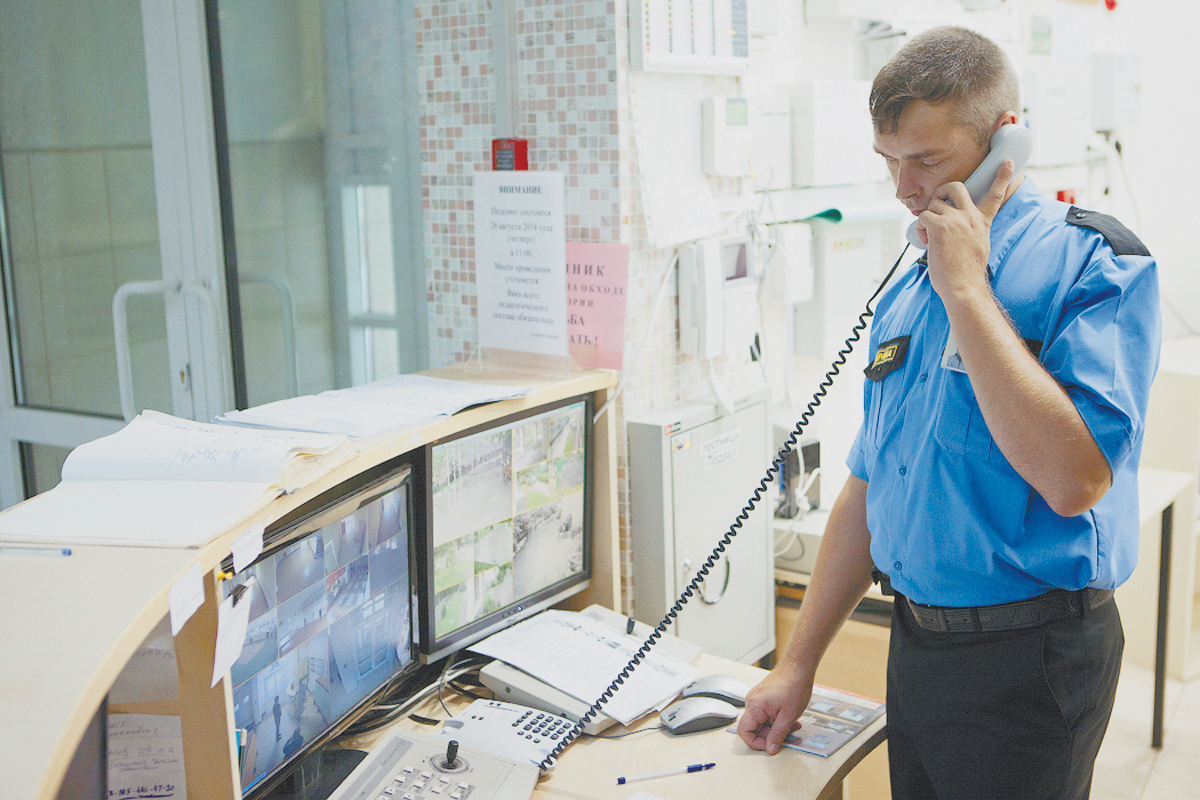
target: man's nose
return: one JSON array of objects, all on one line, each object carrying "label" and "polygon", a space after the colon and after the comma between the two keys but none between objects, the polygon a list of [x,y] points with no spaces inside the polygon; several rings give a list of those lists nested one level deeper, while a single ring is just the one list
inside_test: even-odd
[{"label": "man's nose", "polygon": [[896,198],[903,201],[920,196],[920,185],[916,179],[915,172],[913,168],[902,163],[897,169],[896,178]]}]

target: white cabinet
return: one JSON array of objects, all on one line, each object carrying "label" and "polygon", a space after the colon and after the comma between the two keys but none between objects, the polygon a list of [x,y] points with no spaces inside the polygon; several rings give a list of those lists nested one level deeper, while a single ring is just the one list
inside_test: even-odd
[{"label": "white cabinet", "polygon": [[[631,518],[633,544],[634,612],[640,621],[654,625],[663,618],[737,518],[761,480],[774,454],[769,454],[766,397],[756,397],[739,404],[730,415],[710,404],[685,403],[628,420]],[[774,649],[774,609],[773,554],[769,535],[770,494],[766,492],[680,613],[669,632],[716,655],[744,662],[754,662]]]}]

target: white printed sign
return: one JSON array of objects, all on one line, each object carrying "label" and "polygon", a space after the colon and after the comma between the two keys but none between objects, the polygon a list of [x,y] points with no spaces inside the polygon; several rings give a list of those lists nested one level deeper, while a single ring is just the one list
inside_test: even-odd
[{"label": "white printed sign", "polygon": [[743,432],[741,428],[714,438],[704,443],[702,449],[704,465],[706,470],[714,469],[731,460],[737,459],[738,451],[738,444],[743,438]]},{"label": "white printed sign", "polygon": [[564,221],[564,177],[562,172],[500,171],[475,173],[474,186],[475,257],[479,343],[481,347],[553,356],[568,356],[566,265]]}]

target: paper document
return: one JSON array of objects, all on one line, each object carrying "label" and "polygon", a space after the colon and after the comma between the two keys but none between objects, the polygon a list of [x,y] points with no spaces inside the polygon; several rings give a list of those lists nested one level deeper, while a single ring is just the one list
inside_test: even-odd
[{"label": "paper document", "polygon": [[187,800],[180,717],[174,716],[132,714],[111,714],[108,718],[108,797],[129,800]]},{"label": "paper document", "polygon": [[71,481],[4,511],[0,516],[0,541],[191,548],[204,545],[278,496],[281,491],[264,483],[230,483],[210,481]]},{"label": "paper document", "polygon": [[346,436],[303,432],[266,431],[192,422],[147,410],[116,433],[78,446],[66,457],[60,485],[0,514],[0,541],[44,541],[60,543],[178,547],[198,547],[219,536],[284,492],[302,487],[351,458],[358,449]]},{"label": "paper document", "polygon": [[[592,604],[578,613],[584,616],[604,624],[618,631],[626,631],[640,642],[645,641],[655,627],[635,620],[632,632],[627,631],[629,618],[597,604]],[[657,650],[685,664],[692,664],[703,649],[698,645],[684,640],[670,634],[663,634],[656,642],[654,646]]]},{"label": "paper document", "polygon": [[[546,611],[471,646],[471,650],[503,661],[588,704],[596,702],[643,643],[643,639],[621,633],[598,621],[574,612]],[[669,704],[687,684],[701,676],[700,671],[652,648],[601,710],[625,726],[649,712]]]},{"label": "paper document", "polygon": [[[215,651],[214,664],[211,686],[215,686],[227,673],[240,656],[244,646],[249,620],[251,601],[247,596],[243,602],[239,600],[243,592],[238,592],[224,600],[218,607],[218,628]],[[250,581],[256,580],[252,575]]]},{"label": "paper document", "polygon": [[224,425],[200,423],[146,410],[118,432],[76,447],[68,456],[62,469],[62,481],[103,480],[151,481],[172,480],[265,483],[291,493],[350,458],[357,450],[344,436],[326,434],[252,430]]},{"label": "paper document", "polygon": [[394,431],[416,428],[479,404],[528,395],[533,389],[528,386],[507,386],[441,379],[418,375],[401,375],[352,388],[328,391],[319,394],[286,399],[242,411],[231,411],[219,417],[220,421],[249,426],[344,434],[359,439]]}]

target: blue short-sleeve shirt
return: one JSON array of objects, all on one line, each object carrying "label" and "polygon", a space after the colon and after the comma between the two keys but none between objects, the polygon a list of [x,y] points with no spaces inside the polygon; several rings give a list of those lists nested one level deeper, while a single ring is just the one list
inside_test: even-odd
[{"label": "blue short-sleeve shirt", "polygon": [[1128,578],[1136,562],[1139,522],[1136,472],[1150,387],[1158,362],[1160,327],[1156,264],[1147,254],[1119,254],[1101,232],[1066,222],[1070,206],[1046,199],[1027,178],[993,220],[989,266],[994,294],[1039,362],[1064,387],[1108,462],[1114,484],[1097,506],[1077,517],[1062,518],[1018,475],[992,440],[967,377],[947,351],[949,325],[945,307],[932,288],[924,263],[913,264],[879,300],[871,335],[872,370],[864,384],[864,421],[847,460],[852,473],[867,482],[867,515],[873,559],[898,591],[918,603],[951,606],[989,605],[1028,598],[1052,589],[1114,588]]}]

